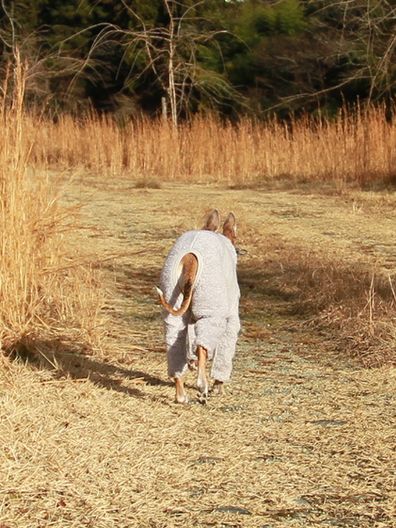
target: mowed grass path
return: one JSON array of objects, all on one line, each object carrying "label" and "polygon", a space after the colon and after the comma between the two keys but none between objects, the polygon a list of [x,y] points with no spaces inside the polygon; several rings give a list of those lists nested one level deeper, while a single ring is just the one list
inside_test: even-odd
[{"label": "mowed grass path", "polygon": [[[83,201],[82,220],[94,229],[76,235],[75,244],[90,253],[119,255],[102,263],[103,287],[108,290],[106,336],[102,351],[86,356],[60,348],[50,360],[58,369],[37,369],[17,362],[1,369],[0,386],[0,528],[73,527],[111,528],[146,527],[378,527],[389,528],[395,525],[394,420],[396,378],[394,368],[364,369],[358,362],[335,352],[329,344],[290,314],[294,291],[269,289],[266,271],[269,264],[283,274],[288,245],[329,251],[346,261],[362,256],[388,270],[395,264],[393,196],[356,193],[342,197],[273,191],[239,190],[201,186],[165,186],[161,189],[135,189],[127,182],[101,182],[89,178],[65,185],[67,202]],[[174,239],[186,229],[200,227],[204,211],[215,206],[225,213],[233,209],[240,221],[240,246],[248,251],[239,264],[243,329],[239,344],[233,379],[224,397],[212,397],[206,407],[194,402],[193,377],[189,378],[190,406],[173,404],[174,390],[167,378],[160,315],[154,292],[163,260]],[[268,241],[282,241],[277,253],[268,253]]]}]

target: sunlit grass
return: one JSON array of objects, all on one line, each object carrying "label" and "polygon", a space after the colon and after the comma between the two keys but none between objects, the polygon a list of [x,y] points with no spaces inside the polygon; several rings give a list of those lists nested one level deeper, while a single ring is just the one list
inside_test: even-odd
[{"label": "sunlit grass", "polygon": [[120,175],[136,180],[153,178],[163,181],[226,182],[233,185],[262,184],[286,179],[297,182],[330,182],[342,187],[347,184],[360,185],[395,182],[396,145],[396,122],[387,119],[384,107],[371,107],[365,110],[342,111],[336,119],[331,120],[307,117],[284,122],[274,119],[264,122],[254,122],[244,118],[235,125],[209,117],[193,119],[191,123],[182,124],[177,131],[167,122],[144,119],[119,127],[110,116],[91,116],[78,120],[63,115],[56,123],[50,121],[42,122],[38,131],[33,117],[25,116],[26,126],[35,131],[37,138],[32,153],[32,162],[37,166],[51,166],[71,169],[82,168],[99,175],[115,176]]},{"label": "sunlit grass", "polygon": [[[76,209],[62,207],[54,190],[54,181],[49,181],[45,171],[34,170],[31,156],[38,140],[31,120],[24,113],[24,93],[25,83],[24,66],[16,55],[12,78],[6,78],[0,101],[0,297],[0,348],[6,351],[18,353],[21,349],[39,349],[43,343],[66,339],[86,341],[93,341],[93,328],[97,325],[100,303],[95,286],[95,274],[87,266],[79,265],[78,255],[73,255],[68,245],[67,234],[75,229]],[[5,95],[11,88],[12,92],[11,104]],[[40,122],[36,121],[35,130],[40,129]]]}]

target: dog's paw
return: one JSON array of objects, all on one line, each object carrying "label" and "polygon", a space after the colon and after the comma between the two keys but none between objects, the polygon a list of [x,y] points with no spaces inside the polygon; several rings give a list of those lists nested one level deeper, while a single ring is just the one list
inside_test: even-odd
[{"label": "dog's paw", "polygon": [[181,395],[176,395],[175,399],[175,403],[180,404],[188,404],[189,402],[189,398],[186,392],[185,394]]},{"label": "dog's paw", "polygon": [[204,395],[203,393],[199,393],[198,396],[198,403],[200,403],[202,405],[206,405],[208,402],[208,395]]},{"label": "dog's paw", "polygon": [[208,397],[209,389],[209,385],[205,375],[199,373],[196,385],[201,395],[205,397],[206,398]]}]

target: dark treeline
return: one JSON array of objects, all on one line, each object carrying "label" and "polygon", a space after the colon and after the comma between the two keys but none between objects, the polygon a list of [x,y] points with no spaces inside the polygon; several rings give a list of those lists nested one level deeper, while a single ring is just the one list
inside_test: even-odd
[{"label": "dark treeline", "polygon": [[0,64],[3,78],[18,49],[28,68],[27,97],[31,104],[45,105],[52,112],[65,111],[79,113],[91,108],[113,112],[121,118],[142,114],[157,115],[165,110],[177,120],[197,112],[213,112],[232,117],[243,114],[262,116],[271,111],[282,115],[304,111],[334,114],[341,105],[368,101],[391,101],[396,91],[396,0],[202,0],[0,0]]}]

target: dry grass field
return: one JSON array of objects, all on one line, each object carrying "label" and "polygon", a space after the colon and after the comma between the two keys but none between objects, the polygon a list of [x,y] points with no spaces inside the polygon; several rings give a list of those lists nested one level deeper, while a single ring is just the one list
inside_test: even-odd
[{"label": "dry grass field", "polygon": [[[389,528],[395,525],[394,421],[396,379],[394,370],[395,328],[394,272],[396,259],[394,236],[396,196],[392,193],[351,190],[340,194],[306,186],[290,189],[230,188],[227,184],[207,185],[164,183],[156,190],[126,179],[112,179],[82,173],[63,179],[63,197],[59,206],[68,209],[81,205],[72,236],[68,236],[69,253],[91,263],[103,301],[98,319],[100,338],[92,346],[66,336],[35,342],[35,353],[16,360],[4,359],[0,371],[0,524],[2,528],[77,527],[289,527]],[[154,292],[164,256],[179,233],[200,226],[204,212],[214,206],[225,212],[233,209],[239,220],[239,246],[247,251],[238,261],[242,296],[241,316],[243,324],[233,379],[224,397],[213,396],[206,407],[196,403],[192,377],[189,381],[190,406],[173,404],[173,388],[167,378],[159,308]]]},{"label": "dry grass field", "polygon": [[[0,528],[55,528],[290,527],[389,528],[395,525],[395,438],[396,250],[395,246],[396,198],[391,186],[395,181],[396,122],[385,119],[384,109],[374,108],[354,114],[344,113],[333,121],[303,119],[285,125],[274,120],[264,125],[243,120],[238,126],[200,118],[176,131],[164,123],[141,122],[120,127],[110,120],[91,117],[78,121],[63,116],[55,123],[24,112],[24,68],[17,55],[0,91]],[[233,210],[239,220],[239,246],[245,250],[239,261],[242,329],[232,381],[224,397],[212,396],[207,406],[197,403],[192,378],[187,385],[193,403],[183,406],[173,403],[174,389],[167,378],[160,311],[154,292],[164,257],[178,234],[201,225],[205,212],[214,206],[225,212]]]},{"label": "dry grass field", "polygon": [[206,184],[224,182],[234,185],[255,185],[265,182],[273,184],[283,180],[295,182],[329,182],[339,190],[352,186],[395,184],[396,142],[396,121],[387,119],[387,110],[381,107],[369,107],[352,111],[344,110],[333,120],[308,117],[282,122],[274,118],[263,123],[242,118],[238,123],[227,123],[211,117],[197,118],[175,130],[168,122],[147,120],[133,121],[120,126],[110,117],[85,116],[78,120],[61,115],[56,123],[27,113],[24,117],[24,126],[28,135],[34,139],[29,162],[40,168],[49,166],[63,170],[82,170],[113,178],[122,175],[129,179],[155,181],[188,181]]}]

